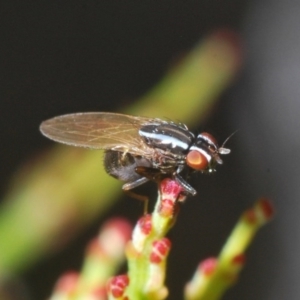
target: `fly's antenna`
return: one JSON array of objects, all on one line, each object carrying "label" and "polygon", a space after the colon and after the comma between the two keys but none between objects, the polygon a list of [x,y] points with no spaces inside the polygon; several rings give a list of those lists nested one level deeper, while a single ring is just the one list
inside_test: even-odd
[{"label": "fly's antenna", "polygon": [[222,145],[218,150],[219,153],[222,154],[228,154],[232,151],[230,149],[226,148],[224,148],[225,145],[232,136],[238,132],[238,130],[235,131],[226,138]]}]

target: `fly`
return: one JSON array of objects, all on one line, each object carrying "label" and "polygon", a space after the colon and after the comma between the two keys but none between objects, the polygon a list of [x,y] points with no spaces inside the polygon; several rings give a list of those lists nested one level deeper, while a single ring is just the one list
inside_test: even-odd
[{"label": "fly", "polygon": [[203,172],[213,172],[218,164],[223,164],[220,155],[230,154],[230,149],[219,147],[214,137],[208,133],[204,132],[195,136],[185,125],[159,119],[104,112],[96,113],[78,113],[59,116],[42,122],[40,129],[45,136],[57,142],[73,146],[105,150],[104,165],[106,172],[110,175],[124,182],[123,190],[130,190],[150,180],[158,181],[166,177],[174,178],[183,188],[187,194],[196,195],[196,190],[181,176],[182,172],[198,171]]}]

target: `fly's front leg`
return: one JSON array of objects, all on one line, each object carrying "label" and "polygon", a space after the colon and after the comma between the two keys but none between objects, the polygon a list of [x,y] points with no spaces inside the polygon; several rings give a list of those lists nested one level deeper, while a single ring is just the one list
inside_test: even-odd
[{"label": "fly's front leg", "polygon": [[179,174],[175,174],[174,177],[175,181],[176,181],[184,188],[185,192],[186,192],[191,195],[194,196],[197,194],[197,191],[182,178]]}]

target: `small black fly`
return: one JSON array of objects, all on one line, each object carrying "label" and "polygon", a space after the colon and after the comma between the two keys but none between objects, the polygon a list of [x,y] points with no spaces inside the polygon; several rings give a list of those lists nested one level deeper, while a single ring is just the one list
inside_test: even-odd
[{"label": "small black fly", "polygon": [[214,137],[208,133],[204,132],[196,136],[183,124],[178,124],[160,119],[132,116],[123,114],[101,112],[97,113],[82,113],[70,114],[56,117],[43,122],[40,127],[41,132],[47,137],[58,142],[69,145],[94,149],[105,149],[104,166],[108,174],[124,182],[123,190],[130,190],[150,180],[157,181],[165,177],[173,178],[181,185],[187,194],[196,195],[196,190],[179,174],[185,171],[193,171],[210,172],[214,171],[217,164],[223,164],[220,155],[229,154],[230,150],[218,145]]}]

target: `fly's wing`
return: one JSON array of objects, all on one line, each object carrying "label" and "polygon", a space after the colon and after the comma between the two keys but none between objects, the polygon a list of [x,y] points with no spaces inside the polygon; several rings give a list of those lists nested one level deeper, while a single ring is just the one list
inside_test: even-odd
[{"label": "fly's wing", "polygon": [[147,124],[157,123],[159,120],[142,117],[131,116],[123,114],[100,112],[97,113],[79,113],[60,116],[44,121],[40,127],[41,132],[47,137],[53,140],[64,144],[95,149],[110,149],[122,151],[127,151],[137,155],[142,155],[146,146],[140,137],[138,131],[141,126]]}]

